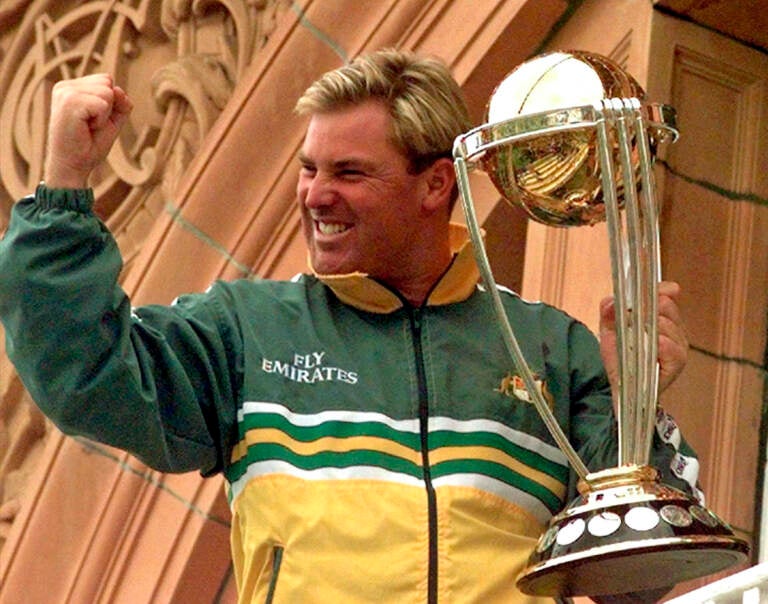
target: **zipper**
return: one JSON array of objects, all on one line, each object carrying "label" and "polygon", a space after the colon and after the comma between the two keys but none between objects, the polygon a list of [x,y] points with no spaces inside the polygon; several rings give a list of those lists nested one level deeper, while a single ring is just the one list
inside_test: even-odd
[{"label": "zipper", "polygon": [[437,604],[438,562],[437,506],[435,489],[432,483],[429,455],[428,429],[429,425],[429,409],[428,392],[421,340],[421,309],[411,307],[409,314],[411,330],[415,356],[418,393],[418,403],[422,465],[427,497],[428,515],[428,587],[427,600],[428,604]]},{"label": "zipper", "polygon": [[273,557],[272,572],[265,602],[265,604],[272,604],[274,598],[284,550],[283,546],[277,545],[273,547]]}]

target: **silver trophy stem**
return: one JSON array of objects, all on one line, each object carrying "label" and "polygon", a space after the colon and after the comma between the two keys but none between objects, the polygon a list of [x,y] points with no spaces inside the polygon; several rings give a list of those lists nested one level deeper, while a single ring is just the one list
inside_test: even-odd
[{"label": "silver trophy stem", "polygon": [[[598,141],[597,150],[600,163],[602,184],[610,251],[613,286],[614,293],[629,291],[626,285],[627,274],[625,267],[625,245],[615,183],[615,177],[607,124],[603,118],[596,123],[596,129]],[[617,413],[618,417],[619,466],[627,459],[626,441],[628,428],[632,421],[632,414],[625,404],[630,396],[631,386],[630,380],[631,374],[630,350],[632,333],[630,321],[631,315],[628,309],[632,302],[624,296],[616,294],[614,299],[617,333],[618,372],[619,376],[618,393],[613,394],[618,397]]]},{"label": "silver trophy stem", "polygon": [[520,375],[535,407],[557,444],[579,477],[585,479],[589,471],[566,437],[536,384],[533,374],[524,358],[501,301],[488,259],[473,203],[466,163],[462,157],[457,157],[454,162],[462,204],[477,263],[485,286],[490,295],[496,317],[502,332],[502,337],[516,368]]},{"label": "silver trophy stem", "polygon": [[[635,99],[604,100],[601,112],[604,117],[597,124],[598,145],[609,238],[616,313],[619,382],[618,387],[619,465],[644,465],[648,463],[655,418],[658,384],[657,341],[658,283],[660,278],[656,200],[652,177],[647,132],[640,113],[640,103]],[[638,195],[631,158],[632,141],[630,121],[640,157],[640,176],[642,195]],[[609,126],[615,132],[622,178],[616,179],[613,172],[613,159],[610,154]],[[622,183],[625,205],[625,222],[621,221],[616,182]]]},{"label": "silver trophy stem", "polygon": [[656,195],[656,188],[651,168],[652,161],[646,126],[640,111],[634,111],[633,115],[638,141],[638,151],[640,159],[641,177],[644,203],[644,239],[647,243],[647,258],[649,275],[645,282],[650,284],[648,317],[651,322],[647,328],[649,351],[646,357],[647,387],[647,400],[653,401],[653,405],[647,408],[644,420],[643,463],[648,464],[650,457],[651,441],[655,427],[659,380],[658,347],[658,284],[661,280],[661,267],[658,216],[658,205]]}]

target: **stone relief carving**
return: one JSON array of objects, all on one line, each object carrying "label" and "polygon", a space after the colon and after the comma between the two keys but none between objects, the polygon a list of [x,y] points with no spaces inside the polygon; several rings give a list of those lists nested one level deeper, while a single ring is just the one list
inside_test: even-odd
[{"label": "stone relief carving", "polygon": [[[111,72],[133,99],[136,108],[104,165],[91,176],[97,199],[96,210],[116,236],[128,268],[156,219],[173,197],[180,179],[253,57],[266,42],[290,3],[285,0],[96,0],[12,0],[0,10],[0,130],[0,233],[5,229],[13,200],[31,192],[42,177],[50,89],[57,80],[98,72]],[[22,504],[23,488],[38,458],[50,427],[33,404],[7,359],[0,334],[0,549]]]}]

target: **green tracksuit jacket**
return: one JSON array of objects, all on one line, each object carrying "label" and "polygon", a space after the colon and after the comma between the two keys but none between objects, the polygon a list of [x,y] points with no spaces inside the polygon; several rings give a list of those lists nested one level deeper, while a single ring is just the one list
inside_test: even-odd
[{"label": "green tracksuit jacket", "polygon": [[[171,305],[134,308],[116,283],[122,262],[113,237],[91,211],[92,193],[41,188],[15,205],[8,232],[0,244],[0,317],[6,329],[7,352],[36,403],[65,433],[82,435],[129,451],[157,470],[224,472],[233,515],[232,550],[241,602],[506,602],[536,601],[517,592],[514,581],[549,518],[575,494],[573,473],[517,381],[467,245],[458,244],[454,262],[421,309],[411,307],[395,293],[361,274],[332,277],[301,276],[290,282],[258,281],[217,282],[206,293],[184,296]],[[503,300],[527,361],[541,380],[556,417],[591,471],[616,464],[616,431],[609,391],[596,340],[584,325],[548,305],[527,302],[505,290]],[[667,417],[663,439],[656,436],[653,457],[667,483],[683,488],[695,483],[697,463]]]}]

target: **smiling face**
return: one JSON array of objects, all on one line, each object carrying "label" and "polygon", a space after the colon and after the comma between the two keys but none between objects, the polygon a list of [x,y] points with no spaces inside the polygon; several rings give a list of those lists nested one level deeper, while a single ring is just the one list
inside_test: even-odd
[{"label": "smiling face", "polygon": [[[314,270],[320,274],[367,273],[402,291],[404,281],[423,278],[425,273],[434,274],[437,263],[442,271],[449,261],[443,241],[433,241],[435,217],[434,202],[435,190],[433,169],[429,168],[419,174],[409,174],[407,157],[391,142],[391,120],[384,105],[372,99],[361,104],[314,114],[311,118],[300,155],[301,167],[297,188],[297,196],[301,210],[304,231]],[[447,219],[439,230],[447,233]]]}]

